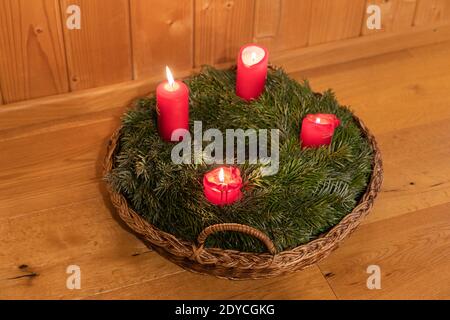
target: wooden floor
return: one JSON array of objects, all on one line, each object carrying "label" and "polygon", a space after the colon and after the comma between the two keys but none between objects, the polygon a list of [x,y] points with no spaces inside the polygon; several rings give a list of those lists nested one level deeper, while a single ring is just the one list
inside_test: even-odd
[{"label": "wooden floor", "polygon": [[[110,299],[115,298],[173,299],[181,298],[264,299],[369,299],[415,298],[450,299],[450,43],[436,44],[292,75],[299,79],[307,77],[316,91],[333,87],[342,103],[351,105],[377,137],[383,154],[385,173],[383,188],[371,214],[350,238],[326,260],[304,271],[273,280],[235,282],[189,273],[151,252],[114,217],[101,178],[101,163],[108,137],[118,124],[123,109],[120,98],[111,102],[115,89],[106,92],[109,97],[81,95],[75,104],[58,105],[58,97],[52,103],[30,111],[24,104],[0,107],[0,298]],[[67,290],[66,285],[66,268],[70,265],[81,266],[81,290]],[[382,277],[380,290],[369,290],[366,285],[368,265],[380,265]]]}]

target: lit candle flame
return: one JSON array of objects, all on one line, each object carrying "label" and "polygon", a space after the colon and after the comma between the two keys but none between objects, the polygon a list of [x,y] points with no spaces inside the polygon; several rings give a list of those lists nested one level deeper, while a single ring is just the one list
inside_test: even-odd
[{"label": "lit candle flame", "polygon": [[321,119],[320,118],[316,118],[316,123],[319,124],[321,123]]},{"label": "lit candle flame", "polygon": [[173,88],[175,83],[173,75],[171,71],[167,65],[166,67],[166,74],[169,85]]},{"label": "lit candle flame", "polygon": [[220,183],[224,183],[225,178],[224,175],[224,170],[222,167],[219,172],[219,179]]}]

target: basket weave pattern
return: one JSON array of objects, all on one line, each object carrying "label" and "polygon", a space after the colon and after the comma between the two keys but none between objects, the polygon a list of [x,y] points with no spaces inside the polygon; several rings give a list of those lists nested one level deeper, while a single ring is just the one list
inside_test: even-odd
[{"label": "basket weave pattern", "polygon": [[[244,225],[228,223],[210,226],[201,232],[196,243],[181,240],[170,234],[160,230],[148,222],[132,209],[123,195],[115,192],[108,186],[108,190],[113,204],[117,209],[120,217],[129,227],[144,238],[154,250],[171,261],[190,271],[209,274],[217,277],[237,280],[242,279],[258,279],[274,277],[303,269],[316,263],[328,256],[339,244],[342,240],[355,230],[362,220],[370,211],[382,184],[383,174],[381,154],[375,139],[359,118],[354,116],[363,133],[371,144],[374,151],[373,171],[366,191],[353,211],[342,219],[338,224],[315,240],[290,250],[276,253],[274,245],[268,236],[256,229]],[[212,233],[226,231],[242,232],[259,239],[267,248],[268,253],[260,254],[215,248],[205,248],[204,244],[208,236]],[[109,173],[114,165],[115,152],[119,143],[120,129],[118,129],[111,138],[104,163],[105,174]]]}]

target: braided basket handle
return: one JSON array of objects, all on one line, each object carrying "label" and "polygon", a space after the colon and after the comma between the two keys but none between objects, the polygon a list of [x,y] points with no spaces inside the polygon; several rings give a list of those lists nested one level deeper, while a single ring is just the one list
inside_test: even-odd
[{"label": "braided basket handle", "polygon": [[203,250],[205,243],[206,239],[212,234],[217,232],[228,231],[232,231],[241,233],[249,235],[261,241],[272,255],[276,254],[275,246],[269,237],[265,234],[259,230],[246,225],[239,224],[235,223],[225,223],[221,224],[218,224],[210,226],[204,229],[199,235],[197,239],[200,250]]}]

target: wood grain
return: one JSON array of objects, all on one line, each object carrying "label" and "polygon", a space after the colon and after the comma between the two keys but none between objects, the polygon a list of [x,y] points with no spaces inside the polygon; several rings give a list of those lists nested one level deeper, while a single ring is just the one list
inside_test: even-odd
[{"label": "wood grain", "polygon": [[[0,131],[9,131],[14,130],[20,132],[25,126],[33,126],[39,131],[43,124],[48,125],[53,125],[61,120],[74,117],[117,108],[119,107],[123,109],[133,100],[137,97],[146,95],[153,91],[163,78],[159,75],[155,77],[151,77],[133,81],[80,91],[72,93],[26,101],[6,105],[0,109]],[[191,73],[187,72],[178,74],[182,77]],[[78,107],[82,104],[83,108]]]},{"label": "wood grain", "polygon": [[447,98],[442,96],[450,89],[450,74],[446,71],[450,69],[449,50],[448,42],[432,46],[433,50],[425,50],[420,48],[398,52],[352,62],[350,68],[345,64],[304,71],[294,75],[297,79],[306,78],[310,79],[313,90],[322,91],[332,87],[341,103],[351,106],[375,134],[385,134],[396,130],[419,126],[440,121],[449,117],[449,111]]},{"label": "wood grain", "polygon": [[[120,223],[108,199],[101,177],[101,166],[107,139],[117,125],[124,107],[117,103],[130,100],[133,94],[144,91],[147,87],[144,81],[128,93],[117,93],[119,84],[100,94],[97,90],[74,93],[79,98],[78,111],[75,100],[37,99],[48,114],[44,112],[37,122],[29,119],[39,114],[24,103],[15,104],[8,114],[11,123],[0,131],[0,232],[0,299],[23,298],[69,299],[146,298],[253,299],[354,298],[364,299],[419,298],[443,299],[449,296],[449,224],[448,219],[450,186],[449,143],[448,139],[450,114],[448,93],[450,80],[450,42],[446,42],[293,74],[296,79],[308,77],[315,91],[334,87],[340,101],[352,106],[374,132],[380,144],[385,165],[385,180],[382,191],[368,220],[328,258],[318,265],[299,273],[277,279],[247,282],[233,282],[188,273],[151,252]],[[73,291],[66,288],[66,267],[73,264],[80,265],[82,273],[82,289]],[[368,275],[365,270],[369,264],[378,264],[382,271],[382,290],[368,290],[365,284]],[[0,122],[5,117],[1,110],[11,107],[7,105],[0,108]],[[64,104],[71,101],[67,110]]]},{"label": "wood grain", "polygon": [[[48,210],[44,210],[27,217],[10,218],[0,224],[2,239],[0,246],[0,257],[2,262],[0,266],[0,298],[5,299],[14,299],[26,297],[35,299],[40,297],[64,299],[74,299],[96,294],[114,289],[148,281],[184,271],[148,249],[142,242],[117,222],[111,214],[111,208],[102,198],[98,198]],[[69,265],[78,265],[81,270],[81,290],[68,290],[66,286],[67,275],[66,270]]]},{"label": "wood grain", "polygon": [[[362,226],[328,259],[319,264],[320,268],[338,297],[342,299],[447,299],[450,295],[450,231],[448,215],[450,203],[429,208],[386,220]],[[369,290],[365,284],[370,275],[366,273],[368,265],[378,265],[381,270],[381,290]]]},{"label": "wood grain", "polygon": [[[431,43],[436,35],[424,32],[422,28],[431,29],[450,24],[450,3],[446,0],[227,0],[182,0],[178,1],[114,0],[34,0],[1,0],[0,5],[1,12],[0,29],[0,88],[1,92],[0,104],[9,104],[20,101],[85,89],[94,88],[163,74],[160,70],[167,64],[171,65],[177,74],[205,64],[221,65],[235,62],[237,51],[242,45],[253,41],[268,47],[272,57],[278,62],[286,61],[290,68],[296,65],[298,70],[343,62],[359,58]],[[366,30],[366,8],[367,4],[379,4],[382,9],[382,30]],[[72,4],[79,5],[81,9],[81,30],[70,30],[66,29],[67,7]],[[347,42],[372,33],[386,34],[386,39],[368,37],[367,42]]]},{"label": "wood grain", "polygon": [[360,35],[361,25],[365,10],[365,0],[316,0],[312,2],[312,9],[311,24],[309,38],[309,44],[313,45],[340,40],[357,37]]},{"label": "wood grain", "polygon": [[255,10],[255,27],[254,38],[256,42],[266,46],[271,53],[304,47],[308,44],[311,20],[312,0],[257,0]]},{"label": "wood grain", "polygon": [[[0,192],[0,219],[11,218],[38,210],[59,206],[69,203],[87,200],[97,197],[101,187],[102,168],[101,159],[104,155],[104,148],[110,135],[119,123],[118,117],[96,113],[87,118],[70,121],[40,131],[30,130],[24,135],[13,138],[2,138],[0,144],[4,150],[9,150],[0,156],[1,177]],[[32,156],[24,157],[20,151],[25,145]],[[15,179],[10,178],[15,175]]]},{"label": "wood grain", "polygon": [[68,17],[66,10],[69,5],[78,5],[81,10],[81,30],[71,30],[64,28],[65,39],[71,91],[96,87],[126,81],[132,79],[132,66],[129,12],[129,0],[98,0],[94,1],[84,0],[61,0],[61,9],[63,17]]},{"label": "wood grain", "polygon": [[261,299],[334,299],[336,298],[318,268],[315,266],[296,274],[273,279],[250,281],[232,281],[215,278],[208,276],[194,274],[187,272],[173,275],[153,281],[147,281],[126,288],[122,288],[93,296],[87,298],[94,299],[147,299],[150,297],[153,299],[203,299],[206,297],[217,299],[248,300]]},{"label": "wood grain", "polygon": [[434,25],[450,21],[450,2],[446,0],[418,0],[417,10],[414,21],[414,25],[418,26],[427,25]]},{"label": "wood grain", "polygon": [[186,70],[193,67],[193,0],[170,1],[160,0],[155,1],[139,0],[131,0],[132,42],[133,45],[134,77],[136,79],[146,76],[155,75],[164,75],[164,66],[169,65],[175,72],[178,70]]},{"label": "wood grain", "polygon": [[254,16],[254,0],[195,0],[195,66],[200,66],[204,64],[217,64],[235,61],[241,46],[252,41],[253,36]]},{"label": "wood grain", "polygon": [[[385,134],[376,135],[383,155],[385,178],[379,198],[372,213],[364,222],[365,223],[382,220],[434,206],[442,205],[449,202],[450,186],[450,163],[439,159],[445,159],[450,157],[450,142],[443,141],[438,145],[433,143],[437,137],[448,137],[448,122],[450,118],[450,112],[441,115],[446,119],[414,127],[396,130]],[[416,160],[410,163],[410,159]]]},{"label": "wood grain", "polygon": [[[111,108],[119,112],[117,108],[123,108],[136,97],[145,95],[152,91],[164,77],[160,75],[142,78],[138,80],[56,96],[9,104],[0,108],[0,131],[5,130],[9,131],[8,135],[18,134],[25,126],[32,126],[39,131],[43,124],[50,125],[61,122],[66,118],[72,118],[85,115],[94,112],[103,112]],[[346,62],[356,59],[365,58],[389,52],[450,40],[450,26],[415,28],[413,32],[374,35],[370,37],[364,37],[328,44],[319,45],[312,48],[304,48],[285,53],[281,52],[272,56],[271,62],[284,68],[288,72],[303,71],[297,76],[301,78],[305,71],[312,68]],[[177,71],[177,77],[183,78],[200,69]],[[332,67],[328,70],[341,70],[332,73],[334,78],[344,73],[346,69],[341,67]],[[378,79],[374,75],[377,71],[373,68],[370,74],[357,75],[369,80]],[[329,74],[322,70],[321,75],[317,80],[326,78],[330,83],[334,80],[323,75]],[[412,68],[423,65],[422,60],[415,63]],[[224,68],[229,67],[232,63],[218,66]],[[367,105],[367,101],[357,101],[363,105]],[[344,81],[352,81],[348,75]],[[338,81],[334,87],[339,87]],[[373,95],[377,92],[368,92]],[[394,63],[389,67],[395,67]],[[437,68],[438,72],[442,68]]]},{"label": "wood grain", "polygon": [[310,69],[332,65],[369,57],[380,55],[391,52],[401,51],[407,49],[450,40],[450,25],[441,25],[443,26],[423,27],[415,27],[413,31],[375,34],[370,37],[361,37],[328,43],[315,46],[291,50],[277,54],[272,56],[271,63],[282,66],[287,70],[291,72]]},{"label": "wood grain", "polygon": [[[303,72],[294,75],[297,79],[308,78],[314,90],[320,91],[328,89],[333,82],[333,89],[342,103],[350,105],[376,135],[383,155],[384,168],[386,173],[380,198],[376,203],[373,213],[368,217],[367,222],[375,221],[441,204],[448,202],[450,166],[438,159],[447,158],[449,148],[437,146],[433,143],[437,136],[447,136],[447,121],[450,117],[447,98],[441,96],[450,89],[450,78],[448,73],[450,62],[447,58],[450,54],[450,46],[446,43],[429,47],[423,47],[352,62],[351,68],[346,64]],[[414,77],[404,77],[412,71],[414,69]],[[411,158],[419,159],[416,163],[408,163]],[[424,163],[428,164],[433,170],[423,167]],[[408,142],[414,141],[413,146]]]},{"label": "wood grain", "polygon": [[368,29],[366,21],[369,16],[366,11],[366,14],[362,24],[362,34],[364,35],[382,32],[387,32],[407,30],[413,26],[414,18],[416,13],[417,1],[419,0],[391,0],[387,1],[383,0],[367,0],[366,7],[372,4],[380,6],[381,12],[381,30],[376,29],[372,30]]},{"label": "wood grain", "polygon": [[60,18],[58,0],[39,0],[30,2],[25,0],[1,0],[0,5],[0,86],[5,103],[68,92],[68,82],[61,22]]}]

